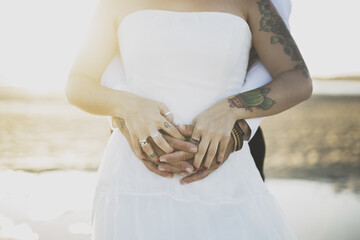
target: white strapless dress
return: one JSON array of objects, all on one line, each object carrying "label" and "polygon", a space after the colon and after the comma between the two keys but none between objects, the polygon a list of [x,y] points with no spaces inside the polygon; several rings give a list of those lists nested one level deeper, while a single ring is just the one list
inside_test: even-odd
[{"label": "white strapless dress", "polygon": [[[115,130],[108,143],[98,171],[98,180],[94,200],[92,220],[94,240],[193,240],[294,239],[294,235],[285,220],[281,210],[263,182],[253,160],[246,141],[241,150],[232,154],[224,164],[205,179],[185,185],[179,183],[181,176],[176,175],[171,179],[161,177],[149,171],[133,153],[126,140],[119,130]],[[244,83],[252,37],[248,24],[244,19],[233,14],[218,12],[177,12],[161,10],[141,10],[128,15],[121,23],[118,29],[118,38],[127,84],[130,91],[140,96],[153,99],[165,103],[172,112],[177,123],[191,123],[194,117],[204,110],[226,97],[239,93]]]}]

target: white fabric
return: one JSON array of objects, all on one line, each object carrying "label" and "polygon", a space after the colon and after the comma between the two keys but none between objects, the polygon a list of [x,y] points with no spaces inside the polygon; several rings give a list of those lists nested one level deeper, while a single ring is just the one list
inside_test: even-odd
[{"label": "white fabric", "polygon": [[[102,85],[112,89],[128,91],[123,64],[121,59],[120,54],[116,54],[109,65],[107,67],[102,77],[101,82]],[[272,78],[270,74],[263,65],[260,60],[257,59],[252,65],[249,70],[245,78],[245,82],[240,92],[244,92],[252,90],[262,86],[270,82]],[[272,0],[275,7],[289,29],[289,19],[291,11],[291,2],[288,0]],[[253,137],[257,130],[260,124],[264,117],[260,117],[258,118],[246,119],[246,121],[251,130],[251,134],[249,140]],[[112,118],[111,115],[108,119],[112,130],[116,129],[112,124]]]},{"label": "white fabric", "polygon": [[[180,185],[181,176],[175,175],[173,179],[163,178],[148,170],[132,151],[125,138],[116,128],[107,145],[104,156],[98,171],[98,179],[93,208],[93,240],[127,239],[132,240],[150,240],[211,239],[215,240],[238,239],[295,239],[292,231],[288,226],[277,204],[263,182],[252,158],[247,142],[240,151],[231,154],[227,161],[218,169],[204,179],[187,185]],[[160,10],[141,10],[127,16],[119,26],[118,34],[123,70],[122,78],[130,92],[165,103],[172,112],[176,122],[190,123],[196,115],[220,100],[240,92],[244,83],[251,44],[251,33],[246,21],[235,15],[218,12],[175,12]],[[113,88],[123,87],[118,85]]]}]

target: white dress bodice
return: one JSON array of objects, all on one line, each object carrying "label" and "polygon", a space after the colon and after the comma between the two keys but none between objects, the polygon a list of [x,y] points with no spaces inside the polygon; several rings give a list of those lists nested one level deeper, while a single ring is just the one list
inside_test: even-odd
[{"label": "white dress bodice", "polygon": [[246,21],[240,17],[232,14],[221,12],[177,12],[161,10],[140,10],[126,16],[120,24],[118,30],[120,53],[123,61],[127,84],[130,90],[137,95],[149,98],[165,103],[173,113],[176,121],[184,123],[191,122],[196,115],[217,102],[229,96],[239,93],[243,84],[248,64],[249,53],[251,46],[251,32]]}]

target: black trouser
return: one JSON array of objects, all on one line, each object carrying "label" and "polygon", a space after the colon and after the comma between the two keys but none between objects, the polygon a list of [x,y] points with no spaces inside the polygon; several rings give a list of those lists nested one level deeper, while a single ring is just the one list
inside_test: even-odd
[{"label": "black trouser", "polygon": [[256,166],[258,169],[260,173],[263,180],[265,180],[263,169],[264,168],[265,148],[265,142],[264,138],[263,133],[260,127],[259,127],[257,131],[251,140],[249,141],[249,145],[251,153],[254,159]]}]

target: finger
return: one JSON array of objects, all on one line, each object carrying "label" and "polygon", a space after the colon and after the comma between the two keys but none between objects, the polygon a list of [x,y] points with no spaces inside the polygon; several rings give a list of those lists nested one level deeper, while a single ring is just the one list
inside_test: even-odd
[{"label": "finger", "polygon": [[167,107],[165,104],[161,104],[160,107],[160,112],[164,117],[168,121],[173,124],[176,125],[174,122],[174,117],[172,113]]},{"label": "finger", "polygon": [[182,171],[184,171],[188,173],[192,173],[194,172],[194,168],[191,163],[190,163],[187,161],[177,161],[179,162],[171,163],[161,163],[158,165],[163,164],[169,165],[173,166]]},{"label": "finger", "polygon": [[170,153],[174,151],[174,150],[164,138],[160,132],[158,131],[154,132],[156,133],[151,134],[151,136],[153,140],[159,148],[163,150],[166,153]]},{"label": "finger", "polygon": [[166,153],[162,150],[162,149],[157,146],[157,145],[151,137],[148,137],[147,141],[148,141],[157,155],[159,157],[164,154]]},{"label": "finger", "polygon": [[152,172],[154,172],[154,173],[164,177],[171,178],[173,177],[173,173],[171,173],[164,171],[160,171],[155,163],[152,162],[147,160],[142,160],[142,161],[147,168]]},{"label": "finger", "polygon": [[144,155],[141,147],[137,137],[129,131],[130,138],[131,140],[131,145],[133,146],[130,146],[132,149],[135,155],[141,160],[146,160],[146,159],[145,155]]},{"label": "finger", "polygon": [[182,185],[186,184],[203,179],[209,175],[209,174],[214,171],[210,169],[208,170],[200,170],[194,174],[191,175],[183,178],[180,181],[180,182]]},{"label": "finger", "polygon": [[194,127],[193,125],[179,124],[178,127],[178,129],[182,135],[187,136],[191,136],[193,131]]},{"label": "finger", "polygon": [[172,172],[172,173],[176,173],[181,174],[179,173],[183,172],[183,170],[178,168],[178,167],[168,164],[164,163],[162,163],[158,165],[158,169],[161,171]]},{"label": "finger", "polygon": [[218,165],[222,164],[222,163],[224,160],[226,150],[231,138],[231,136],[229,136],[224,138],[220,141],[219,146],[219,148],[217,152],[217,158],[216,162]]},{"label": "finger", "polygon": [[201,138],[202,132],[197,128],[199,127],[195,126],[192,132],[192,134],[189,139],[190,142],[197,146],[198,145],[199,145]]},{"label": "finger", "polygon": [[203,161],[204,158],[210,143],[211,142],[207,139],[202,139],[198,147],[198,151],[195,155],[194,159],[194,163],[193,163],[195,170],[201,169],[200,168],[200,166]]},{"label": "finger", "polygon": [[209,169],[212,163],[217,152],[218,147],[219,143],[219,140],[217,139],[212,139],[212,141],[210,143],[209,147],[207,151],[205,160],[203,168],[206,170]]},{"label": "finger", "polygon": [[173,164],[178,168],[181,169],[186,172],[188,173],[192,173],[194,172],[194,168],[192,164],[187,161],[180,161]]},{"label": "finger", "polygon": [[170,112],[168,112],[163,115],[165,119],[171,123],[175,126],[178,125],[174,122],[174,118],[172,113]]},{"label": "finger", "polygon": [[163,135],[163,136],[168,143],[169,143],[172,148],[183,151],[191,153],[196,153],[198,148],[197,147],[195,144],[189,142],[174,138],[168,135]]},{"label": "finger", "polygon": [[189,153],[182,151],[177,151],[169,154],[165,154],[160,157],[160,162],[164,162],[169,163],[173,165],[177,162],[180,161],[186,161],[186,160],[194,158],[194,154],[193,153]]},{"label": "finger", "polygon": [[185,140],[184,136],[180,133],[176,127],[164,118],[165,117],[160,116],[161,119],[160,119],[162,123],[161,124],[160,126],[162,130],[163,130],[168,134],[178,139]]},{"label": "finger", "polygon": [[125,124],[125,123],[124,119],[116,117],[112,117],[112,125],[117,128],[122,129],[124,128]]},{"label": "finger", "polygon": [[151,161],[155,162],[159,161],[157,160],[159,159],[157,155],[153,149],[150,143],[148,142],[145,143],[141,146],[143,150],[149,157]]}]

